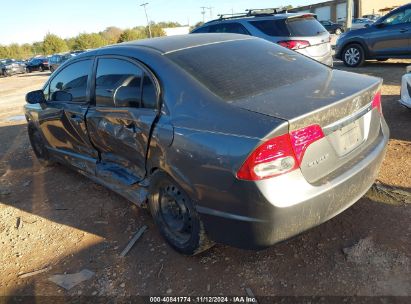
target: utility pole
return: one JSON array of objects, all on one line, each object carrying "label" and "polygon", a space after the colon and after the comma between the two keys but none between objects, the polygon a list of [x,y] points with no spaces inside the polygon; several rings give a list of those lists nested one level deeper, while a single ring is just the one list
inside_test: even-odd
[{"label": "utility pole", "polygon": [[347,0],[347,11],[346,16],[347,14],[346,23],[346,31],[348,31],[350,30],[352,26],[353,12],[353,0]]},{"label": "utility pole", "polygon": [[148,27],[149,31],[149,35],[151,39],[152,37],[151,27],[150,25],[146,9],[146,6],[150,3],[144,3],[139,6],[141,6],[145,7],[144,8],[145,13]]},{"label": "utility pole", "polygon": [[201,7],[202,11],[201,13],[203,17],[203,25],[205,22],[205,9],[208,7]]},{"label": "utility pole", "polygon": [[213,18],[213,12],[212,14],[213,7],[209,7],[206,9],[209,9],[210,16],[210,20],[214,19]]}]

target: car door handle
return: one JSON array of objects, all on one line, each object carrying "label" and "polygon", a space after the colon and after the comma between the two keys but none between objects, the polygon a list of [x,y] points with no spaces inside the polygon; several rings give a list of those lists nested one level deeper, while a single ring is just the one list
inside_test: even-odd
[{"label": "car door handle", "polygon": [[408,29],[402,29],[401,28],[400,33],[403,33],[408,32]]}]

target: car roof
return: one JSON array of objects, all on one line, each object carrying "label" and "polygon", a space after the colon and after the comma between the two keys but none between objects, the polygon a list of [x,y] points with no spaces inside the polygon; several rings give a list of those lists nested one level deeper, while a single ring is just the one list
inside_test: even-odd
[{"label": "car roof", "polygon": [[[207,33],[205,34],[192,34],[163,37],[148,39],[137,40],[105,47],[101,49],[112,48],[117,48],[126,46],[133,47],[143,47],[155,50],[163,54],[169,53],[196,47],[213,44],[250,39],[259,39],[251,36],[227,33]],[[92,54],[96,51],[92,51],[80,55]]]}]

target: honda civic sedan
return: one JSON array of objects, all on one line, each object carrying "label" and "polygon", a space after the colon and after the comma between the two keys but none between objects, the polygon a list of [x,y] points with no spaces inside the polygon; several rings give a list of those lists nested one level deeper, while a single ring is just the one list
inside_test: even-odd
[{"label": "honda civic sedan", "polygon": [[216,242],[248,249],[261,249],[287,239],[329,220],[359,200],[373,184],[385,154],[389,133],[381,108],[381,79],[332,69],[302,55],[259,38],[232,34],[199,34],[136,41],[107,47],[82,54],[64,63],[50,78],[41,90],[27,93],[25,111],[28,124],[28,134],[35,154],[42,164],[49,165],[57,162],[68,166],[113,190],[139,206],[148,206],[161,233],[168,243],[179,252],[190,255],[201,252]]}]

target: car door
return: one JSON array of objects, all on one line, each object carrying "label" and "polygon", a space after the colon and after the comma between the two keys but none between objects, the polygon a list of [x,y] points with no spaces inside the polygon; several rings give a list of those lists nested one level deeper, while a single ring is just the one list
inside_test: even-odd
[{"label": "car door", "polygon": [[112,56],[103,56],[98,58],[95,76],[95,92],[94,96],[95,104],[91,106],[87,114],[87,125],[91,142],[99,151],[101,160],[97,169],[97,177],[104,178],[108,176],[120,178],[127,184],[132,184],[143,179],[146,174],[146,157],[153,124],[158,114],[157,105],[158,84],[151,72],[138,62],[128,58]]},{"label": "car door", "polygon": [[387,16],[379,23],[371,26],[371,32],[368,39],[368,43],[370,47],[370,51],[376,56],[396,56],[409,55],[411,50],[410,44],[411,36],[411,9],[407,8],[393,13]]},{"label": "car door", "polygon": [[86,58],[74,62],[64,68],[51,78],[44,90],[46,103],[39,115],[39,121],[40,127],[48,144],[54,155],[62,161],[65,161],[79,169],[94,174],[96,162],[98,158],[98,153],[89,140],[86,128],[85,119],[85,115],[89,107],[90,93],[89,95],[93,62],[93,58]]}]

